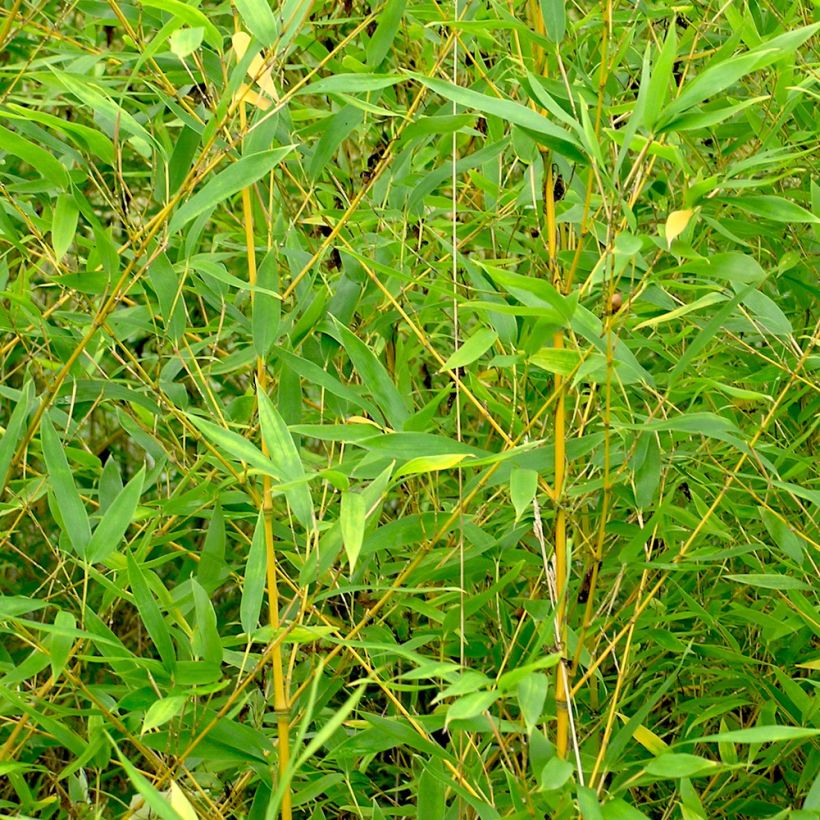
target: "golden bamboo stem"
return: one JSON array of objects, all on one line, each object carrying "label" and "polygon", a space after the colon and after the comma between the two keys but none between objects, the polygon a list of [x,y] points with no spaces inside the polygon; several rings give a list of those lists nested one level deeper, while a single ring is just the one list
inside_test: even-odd
[{"label": "golden bamboo stem", "polygon": [[[286,777],[290,756],[289,744],[290,706],[286,691],[284,665],[280,643],[276,643],[271,653],[274,708],[277,726],[278,768],[280,780]],[[279,629],[279,598],[275,543],[272,524],[273,504],[271,476],[263,475],[262,509],[266,554],[266,569],[269,622],[275,638]],[[248,278],[251,289],[251,301],[253,305],[257,274],[254,234],[254,222],[250,188],[245,187],[241,193],[248,264]],[[291,792],[289,784],[285,790],[281,805],[281,820],[292,820]],[[264,359],[259,355],[256,362],[257,384],[263,392],[267,387],[267,375]],[[239,105],[240,125],[244,134],[247,122],[244,99]],[[268,456],[268,450],[263,438],[260,446],[264,455]]]}]

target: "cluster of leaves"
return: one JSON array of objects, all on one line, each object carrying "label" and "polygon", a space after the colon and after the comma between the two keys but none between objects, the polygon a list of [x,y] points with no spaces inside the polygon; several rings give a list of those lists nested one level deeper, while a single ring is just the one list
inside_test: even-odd
[{"label": "cluster of leaves", "polygon": [[[810,673],[816,672],[820,382],[818,119],[815,9],[809,3],[535,2],[307,2],[144,0],[6,0],[0,18],[0,445],[2,568],[0,595],[0,808],[16,817],[547,817],[817,817],[820,810],[820,715]],[[570,691],[568,755],[561,744],[562,679]]]}]

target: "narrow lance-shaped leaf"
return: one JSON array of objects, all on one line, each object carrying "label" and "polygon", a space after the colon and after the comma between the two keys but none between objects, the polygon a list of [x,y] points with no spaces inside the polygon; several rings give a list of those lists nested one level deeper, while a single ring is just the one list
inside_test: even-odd
[{"label": "narrow lance-shaped leaf", "polygon": [[24,138],[18,134],[0,125],[0,145],[3,151],[10,153],[18,157],[31,166],[34,171],[50,181],[60,188],[68,188],[69,178],[66,168],[46,150]]},{"label": "narrow lance-shaped leaf", "polygon": [[812,36],[820,26],[820,22],[815,24],[791,31],[773,38],[752,50],[709,65],[691,81],[685,85],[680,96],[671,102],[664,113],[663,121],[667,122],[676,114],[680,113],[710,97],[716,96],[752,71],[758,70],[784,57]]},{"label": "narrow lance-shaped leaf", "polygon": [[586,157],[580,144],[573,135],[537,112],[515,101],[494,97],[440,80],[416,74],[411,74],[417,81],[444,97],[464,106],[499,118],[506,122],[514,123],[538,135],[543,142],[563,154],[569,159],[577,162],[586,163]]},{"label": "narrow lance-shaped leaf", "polygon": [[267,356],[277,337],[279,327],[281,308],[281,300],[274,295],[278,288],[277,254],[271,250],[265,257],[259,267],[257,278],[257,285],[259,289],[254,293],[252,309],[252,331],[254,346],[258,356],[263,358]]},{"label": "narrow lance-shaped leaf", "polygon": [[86,558],[91,563],[101,562],[119,547],[121,541],[133,519],[142,492],[145,473],[145,466],[137,474],[118,494],[104,515],[94,532],[86,550]]},{"label": "narrow lance-shaped leaf", "polygon": [[151,812],[163,820],[188,820],[176,811],[171,805],[164,795],[160,793],[129,759],[122,753],[114,740],[108,735],[110,743],[114,748],[123,768],[139,794],[143,797],[146,805],[150,808]]},{"label": "narrow lance-shaped leaf", "polygon": [[73,241],[77,225],[79,210],[72,196],[65,194],[58,197],[54,209],[51,232],[52,244],[57,262],[61,261]]},{"label": "narrow lance-shaped leaf", "polygon": [[142,6],[157,8],[170,13],[177,17],[193,28],[202,27],[205,31],[205,38],[217,51],[221,48],[222,36],[217,28],[203,11],[199,9],[193,4],[186,3],[181,0],[141,0]]},{"label": "narrow lance-shaped leaf", "polygon": [[264,525],[264,513],[260,510],[245,566],[244,578],[240,603],[240,621],[244,633],[250,635],[258,626],[265,586],[266,576],[266,551]]},{"label": "narrow lance-shaped leaf", "polygon": [[560,43],[564,38],[566,27],[566,17],[565,0],[541,0],[540,3],[547,37],[554,43]]},{"label": "narrow lance-shaped leaf", "polygon": [[234,0],[238,12],[249,32],[254,36],[261,46],[269,48],[275,43],[278,33],[278,27],[271,7],[267,0]]},{"label": "narrow lance-shaped leaf", "polygon": [[368,64],[373,68],[377,68],[385,58],[400,26],[402,14],[406,5],[405,0],[388,0],[378,18],[378,24],[368,44],[366,51]]},{"label": "narrow lance-shaped leaf", "polygon": [[195,579],[190,579],[194,598],[196,621],[192,642],[192,649],[195,654],[214,664],[220,664],[222,660],[222,646],[218,629],[216,613],[207,592]]},{"label": "narrow lance-shaped leaf", "polygon": [[225,561],[225,548],[226,542],[225,521],[221,505],[218,501],[214,507],[206,534],[201,556],[197,570],[197,577],[199,582],[207,592],[211,592],[217,587],[221,580],[228,571]]},{"label": "narrow lance-shaped leaf", "polygon": [[452,370],[456,368],[466,366],[482,356],[496,342],[498,335],[495,331],[489,328],[480,328],[452,353],[442,366],[442,370]]},{"label": "narrow lance-shaped leaf", "polygon": [[292,145],[257,153],[243,157],[215,176],[199,191],[188,199],[174,214],[168,226],[168,234],[173,234],[196,217],[264,177],[294,149]]},{"label": "narrow lance-shaped leaf", "polygon": [[351,573],[353,572],[362,546],[366,519],[366,512],[364,499],[361,494],[352,492],[344,492],[342,496],[340,514],[340,525],[343,544],[347,555]]},{"label": "narrow lance-shaped leaf", "polygon": [[226,429],[193,414],[187,414],[187,418],[215,445],[222,455],[231,460],[243,461],[264,473],[275,477],[279,477],[271,461],[254,445],[249,441],[235,432]]},{"label": "narrow lance-shaped leaf", "polygon": [[538,479],[538,474],[535,470],[515,468],[510,472],[510,494],[518,521],[531,505],[537,491]]},{"label": "narrow lance-shaped leaf", "polygon": [[0,487],[4,484],[9,467],[22,437],[27,417],[31,406],[33,395],[33,382],[29,379],[23,387],[10,417],[7,428],[0,439]]},{"label": "narrow lance-shaped leaf", "polygon": [[142,569],[130,553],[126,558],[129,582],[141,619],[165,666],[170,670],[175,666],[176,656],[169,630]]},{"label": "narrow lance-shaped leaf", "polygon": [[61,610],[56,613],[54,623],[55,631],[51,636],[49,642],[49,655],[51,664],[52,674],[55,678],[59,677],[65,667],[69,657],[74,638],[72,633],[76,624],[74,616],[69,612]]},{"label": "narrow lance-shaped leaf", "polygon": [[333,327],[363,382],[376,401],[389,424],[396,430],[401,430],[409,415],[405,401],[384,367],[369,347],[344,326],[337,321]]},{"label": "narrow lance-shaped leaf", "polygon": [[91,530],[87,511],[75,484],[73,475],[67,461],[63,447],[52,424],[49,414],[45,413],[41,420],[40,428],[41,442],[50,485],[56,499],[68,538],[78,555],[85,557],[86,549],[91,537]]},{"label": "narrow lance-shaped leaf", "polygon": [[305,480],[305,474],[299,454],[286,424],[263,389],[258,386],[257,394],[261,432],[271,461],[278,472],[281,480],[288,482],[302,482],[284,491],[295,516],[305,528],[311,528],[313,521],[313,507],[309,489]]}]

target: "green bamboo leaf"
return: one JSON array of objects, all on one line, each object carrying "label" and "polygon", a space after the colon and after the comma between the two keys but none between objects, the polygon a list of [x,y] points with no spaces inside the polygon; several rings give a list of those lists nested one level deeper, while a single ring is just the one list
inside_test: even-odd
[{"label": "green bamboo leaf", "polygon": [[682,753],[667,752],[658,756],[653,760],[647,763],[644,769],[647,774],[661,778],[672,779],[702,775],[712,772],[719,766],[716,762],[694,755]]},{"label": "green bamboo leaf", "polygon": [[172,53],[182,60],[187,58],[196,51],[201,46],[205,33],[205,29],[201,27],[194,28],[182,28],[173,32],[169,38],[169,43]]},{"label": "green bamboo leaf", "polygon": [[170,633],[143,571],[130,552],[126,557],[127,570],[129,582],[141,619],[165,666],[168,670],[172,670],[176,664],[176,655]]},{"label": "green bamboo leaf", "polygon": [[515,520],[517,521],[530,509],[537,490],[538,482],[538,474],[536,470],[517,468],[513,468],[510,473],[510,494],[516,513]]},{"label": "green bamboo leaf", "polygon": [[720,293],[714,292],[708,293],[692,302],[681,306],[673,310],[639,323],[633,328],[635,331],[650,327],[654,327],[660,324],[676,320],[688,314],[719,303],[726,301],[726,296]]},{"label": "green bamboo leaf", "polygon": [[660,484],[661,470],[661,461],[660,448],[656,436],[646,431],[640,437],[636,459],[640,456],[640,463],[635,469],[634,477],[636,502],[639,508],[646,509],[651,505]]},{"label": "green bamboo leaf", "polygon": [[373,68],[377,68],[383,61],[387,55],[401,23],[401,19],[406,5],[405,0],[388,0],[378,17],[377,26],[366,48],[367,64]]},{"label": "green bamboo leaf", "polygon": [[516,668],[503,673],[498,679],[496,683],[497,689],[501,692],[505,692],[516,688],[523,679],[534,672],[552,668],[556,666],[560,663],[561,657],[560,653],[551,653]]},{"label": "green bamboo leaf", "polygon": [[45,413],[41,419],[40,430],[41,442],[50,485],[56,499],[69,541],[79,556],[84,558],[91,538],[91,531],[88,514],[75,484],[72,472],[68,464],[63,447],[52,424],[49,413]]},{"label": "green bamboo leaf", "polygon": [[769,510],[763,507],[758,507],[758,513],[774,543],[790,558],[798,564],[802,564],[804,557],[804,550],[806,545],[803,539],[797,536],[786,522]]},{"label": "green bamboo leaf", "polygon": [[554,757],[549,760],[540,773],[539,784],[540,789],[544,791],[555,791],[562,788],[569,780],[574,771],[574,767],[569,761],[561,759],[557,757]]},{"label": "green bamboo leaf", "polygon": [[341,706],[334,709],[330,718],[324,721],[304,749],[300,756],[288,769],[285,777],[280,783],[269,804],[269,809],[274,817],[282,798],[285,789],[289,784],[295,772],[299,771],[305,764],[322,746],[326,744],[348,718],[349,714],[355,709],[364,694],[366,688],[364,684],[359,686],[355,690]]},{"label": "green bamboo leaf", "polygon": [[338,74],[312,82],[303,87],[298,93],[303,94],[326,94],[343,93],[347,94],[373,92],[390,87],[402,82],[405,78],[397,75],[367,74]]},{"label": "green bamboo leaf", "polygon": [[336,396],[348,402],[359,410],[370,415],[376,415],[378,411],[375,405],[365,398],[356,387],[342,383],[324,368],[279,346],[274,346],[273,350],[280,361],[295,373],[317,386],[321,387]]},{"label": "green bamboo leaf", "polygon": [[753,50],[710,64],[692,80],[685,85],[680,95],[669,105],[664,113],[663,121],[668,121],[673,115],[681,113],[708,98],[716,96],[752,71],[758,70],[784,58],[812,36],[820,27],[820,22],[812,25],[790,31],[764,42]]},{"label": "green bamboo leaf", "polygon": [[325,128],[313,151],[310,161],[309,172],[312,180],[317,180],[326,166],[332,159],[342,142],[348,138],[362,122],[364,118],[364,112],[351,105],[347,105],[327,119]]},{"label": "green bamboo leaf", "polygon": [[566,19],[565,0],[540,0],[540,3],[547,37],[554,43],[560,43],[564,38],[566,27]]},{"label": "green bamboo leaf", "polygon": [[110,454],[103,467],[102,473],[100,478],[98,494],[99,506],[98,510],[100,514],[104,514],[122,490],[123,486],[121,472],[118,464]]},{"label": "green bamboo leaf", "polygon": [[217,624],[217,617],[213,606],[207,592],[193,577],[191,583],[194,600],[196,621],[191,643],[191,647],[194,655],[203,658],[208,662],[217,665],[221,664],[223,652]]},{"label": "green bamboo leaf", "polygon": [[313,0],[284,0],[277,6],[278,21],[280,25],[280,35],[275,46],[277,55],[284,55],[290,47],[294,39],[299,33],[313,6]]},{"label": "green bamboo leaf", "polygon": [[49,656],[53,678],[58,678],[66,666],[74,640],[74,633],[76,621],[72,613],[60,609],[56,614],[54,622],[55,632],[50,636],[49,645]]},{"label": "green bamboo leaf", "polygon": [[61,261],[73,241],[78,221],[79,210],[71,194],[63,194],[58,197],[54,210],[51,230],[52,244],[57,262]]},{"label": "green bamboo leaf", "polygon": [[361,494],[353,492],[343,492],[340,509],[340,525],[343,543],[348,559],[351,575],[353,572],[362,546],[367,512],[364,498]]},{"label": "green bamboo leaf", "polygon": [[581,363],[581,356],[578,351],[562,348],[544,347],[528,359],[530,363],[546,371],[566,377],[572,374]]},{"label": "green bamboo leaf", "polygon": [[762,725],[736,730],[722,731],[716,734],[695,738],[687,739],[684,743],[722,742],[741,743],[774,743],[808,739],[820,736],[820,728],[778,725]]},{"label": "green bamboo leaf", "polygon": [[106,731],[110,742],[114,749],[129,779],[133,784],[137,791],[143,798],[148,808],[162,820],[190,820],[174,809],[164,795],[160,793],[140,771],[124,756],[115,742]]},{"label": "green bamboo leaf", "polygon": [[250,635],[258,628],[263,597],[265,589],[267,561],[264,522],[264,513],[260,511],[254,532],[245,567],[244,579],[240,604],[240,620],[243,631],[246,635]]},{"label": "green bamboo leaf", "polygon": [[228,569],[225,560],[226,533],[225,528],[225,522],[221,504],[217,501],[213,510],[203,546],[201,557],[197,570],[197,579],[204,589],[209,593],[213,592],[228,573]]},{"label": "green bamboo leaf", "polygon": [[573,161],[585,164],[587,160],[581,145],[574,135],[553,123],[544,116],[529,108],[511,100],[492,97],[476,91],[433,78],[411,73],[412,77],[436,93],[458,104],[499,118],[504,122],[512,123],[527,129],[537,135],[541,141]]},{"label": "green bamboo leaf", "polygon": [[168,234],[172,235],[194,219],[245,188],[252,185],[264,177],[290,153],[295,146],[291,145],[260,152],[243,157],[219,173],[207,182],[204,187],[192,196],[176,210],[171,219],[168,228]]},{"label": "green bamboo leaf", "polygon": [[601,808],[596,790],[592,788],[579,785],[577,790],[580,813],[582,820],[604,820],[604,815]]},{"label": "green bamboo leaf", "polygon": [[451,469],[460,465],[467,459],[472,459],[471,453],[445,453],[427,456],[419,456],[410,460],[395,471],[394,476],[396,480],[410,476]]},{"label": "green bamboo leaf", "polygon": [[254,294],[252,310],[252,333],[254,345],[257,355],[263,358],[267,357],[278,335],[281,309],[281,299],[274,295],[278,290],[278,259],[275,251],[269,251],[259,267],[257,278],[257,285],[258,289]]},{"label": "green bamboo leaf", "polygon": [[28,414],[31,408],[34,393],[33,383],[29,378],[20,392],[9,420],[8,425],[0,438],[0,486],[5,484],[6,475],[17,448],[22,438]]},{"label": "green bamboo leaf", "polygon": [[273,46],[278,36],[278,27],[270,4],[265,0],[235,0],[236,8],[248,31],[258,42],[262,46],[267,49]]},{"label": "green bamboo leaf", "polygon": [[33,598],[22,596],[14,596],[0,595],[0,618],[13,618],[31,612],[38,610],[47,605],[45,601],[41,601]]},{"label": "green bamboo leaf", "polygon": [[459,698],[448,707],[446,715],[445,727],[455,720],[467,720],[480,716],[495,703],[499,696],[497,691],[477,691]]},{"label": "green bamboo leaf", "polygon": [[284,491],[295,516],[307,530],[313,526],[313,506],[309,488],[304,481],[305,475],[301,459],[287,426],[264,390],[258,385],[257,396],[261,431],[270,459],[282,482],[299,482]]},{"label": "green bamboo leaf", "polygon": [[208,440],[212,442],[223,456],[231,460],[244,462],[263,473],[278,478],[279,475],[272,462],[254,445],[245,438],[234,432],[226,429],[193,414],[187,413],[187,417],[191,422]]},{"label": "green bamboo leaf", "polygon": [[410,415],[404,399],[384,367],[367,345],[355,336],[350,330],[334,319],[333,330],[349,356],[364,383],[377,403],[387,422],[396,430],[401,430]]},{"label": "green bamboo leaf", "polygon": [[181,695],[175,695],[158,699],[150,705],[145,714],[140,732],[141,735],[166,723],[178,715],[182,710],[186,702],[187,698]]},{"label": "green bamboo leaf", "polygon": [[666,133],[680,132],[710,128],[732,117],[748,108],[756,106],[769,99],[768,95],[749,98],[739,103],[711,108],[704,110],[694,110],[675,118],[663,127],[659,132]]},{"label": "green bamboo leaf", "polygon": [[39,174],[62,190],[69,186],[69,177],[66,168],[46,150],[27,140],[18,134],[0,125],[0,145],[2,150],[18,157],[31,166],[32,170]]},{"label": "green bamboo leaf", "polygon": [[141,6],[158,9],[167,12],[180,19],[187,25],[193,28],[200,27],[204,29],[206,41],[217,51],[221,51],[222,43],[222,36],[217,28],[204,12],[193,5],[177,0],[140,0]]},{"label": "green bamboo leaf", "polygon": [[88,150],[98,159],[107,165],[114,165],[116,161],[116,154],[113,144],[109,138],[99,131],[86,125],[67,121],[48,113],[12,103],[8,103],[9,111],[3,113],[10,118],[28,121],[35,121],[64,133],[82,150]]},{"label": "green bamboo leaf", "polygon": [[548,679],[543,673],[533,672],[522,679],[517,686],[517,699],[528,733],[532,731],[541,718],[548,690]]},{"label": "green bamboo leaf", "polygon": [[820,216],[812,213],[793,202],[782,197],[771,195],[746,195],[729,198],[714,198],[719,201],[750,214],[772,221],[797,224],[802,223],[820,224]]},{"label": "green bamboo leaf", "polygon": [[654,129],[655,124],[663,111],[673,80],[673,69],[678,47],[677,38],[677,27],[673,16],[669,22],[663,45],[651,73],[646,95],[647,100],[651,100],[647,124],[650,130]]},{"label": "green bamboo leaf", "polygon": [[[58,70],[50,65],[49,69],[59,83],[93,112],[95,119],[104,123],[111,132],[119,132],[132,135],[128,141],[144,158],[149,159],[154,151],[163,156],[163,148],[137,118],[104,93],[100,84],[82,75]],[[173,0],[179,4],[180,0]]]},{"label": "green bamboo leaf", "polygon": [[764,332],[776,336],[790,336],[793,331],[792,325],[790,320],[774,300],[758,290],[753,290],[742,299],[744,305],[750,312],[757,326]]},{"label": "green bamboo leaf", "polygon": [[441,770],[434,775],[433,768],[440,769],[441,763],[437,760],[430,760],[426,764],[418,779],[418,794],[416,808],[416,820],[445,820],[446,814],[446,786],[447,778]]},{"label": "green bamboo leaf", "polygon": [[782,590],[808,590],[812,588],[806,583],[795,577],[784,575],[765,573],[746,573],[737,575],[733,574],[727,574],[724,577],[735,582],[765,589]]},{"label": "green bamboo leaf", "polygon": [[567,296],[561,295],[547,280],[532,276],[526,276],[508,271],[490,264],[479,262],[483,270],[485,270],[495,283],[524,305],[540,309],[542,317],[561,326],[568,326],[577,311],[577,294]]},{"label": "green bamboo leaf", "polygon": [[498,334],[490,328],[480,328],[449,356],[440,370],[453,370],[470,364],[482,356],[498,339]]},{"label": "green bamboo leaf", "polygon": [[86,560],[90,563],[101,563],[113,552],[118,549],[125,533],[132,521],[142,492],[145,475],[145,466],[137,474],[118,494],[104,514],[102,519],[96,528],[86,549]]}]

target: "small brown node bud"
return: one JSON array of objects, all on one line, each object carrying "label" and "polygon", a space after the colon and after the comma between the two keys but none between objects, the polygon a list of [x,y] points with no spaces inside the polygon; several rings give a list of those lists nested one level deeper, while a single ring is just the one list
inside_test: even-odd
[{"label": "small brown node bud", "polygon": [[617,313],[620,309],[623,303],[623,298],[620,292],[616,291],[611,295],[609,305],[609,310],[611,314]]}]

